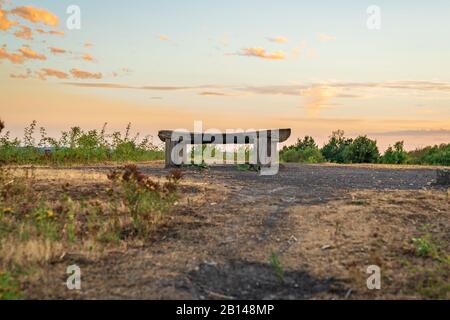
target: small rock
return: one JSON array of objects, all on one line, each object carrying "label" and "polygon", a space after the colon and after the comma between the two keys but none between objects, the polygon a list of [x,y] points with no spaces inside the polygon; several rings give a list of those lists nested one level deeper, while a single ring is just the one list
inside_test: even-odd
[{"label": "small rock", "polygon": [[327,250],[332,248],[332,246],[330,245],[325,245],[320,248],[323,250]]},{"label": "small rock", "polygon": [[204,261],[204,264],[208,266],[216,267],[218,265],[217,262],[213,261]]}]

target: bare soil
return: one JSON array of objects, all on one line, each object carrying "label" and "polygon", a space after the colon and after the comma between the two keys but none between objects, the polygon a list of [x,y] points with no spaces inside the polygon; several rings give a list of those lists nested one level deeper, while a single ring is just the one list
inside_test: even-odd
[{"label": "bare soil", "polygon": [[[66,252],[58,262],[48,266],[37,276],[30,276],[23,288],[28,299],[282,299],[403,299],[438,298],[449,299],[449,264],[430,257],[423,257],[416,255],[412,238],[431,234],[433,244],[446,259],[450,254],[450,214],[449,193],[447,188],[432,185],[437,173],[434,168],[378,166],[296,165],[283,165],[278,176],[262,177],[255,172],[240,171],[236,168],[185,169],[180,199],[164,224],[142,245],[124,243],[117,249],[104,252],[99,258],[75,252]],[[40,168],[38,189],[57,195],[62,184],[70,183],[67,187],[72,196],[94,200],[103,198],[107,183],[105,174],[112,166],[53,168]],[[66,267],[75,263],[82,269],[82,291],[69,291],[66,287]],[[379,265],[382,273],[382,290],[368,290],[366,285],[367,269],[369,265]],[[163,177],[168,173],[160,162],[140,165],[143,172],[153,177]],[[279,258],[283,276],[279,277],[269,259],[274,255]]]}]

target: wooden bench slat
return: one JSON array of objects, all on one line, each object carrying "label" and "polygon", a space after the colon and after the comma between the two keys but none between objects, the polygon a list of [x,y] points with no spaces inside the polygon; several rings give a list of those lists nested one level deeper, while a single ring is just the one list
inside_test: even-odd
[{"label": "wooden bench slat", "polygon": [[[254,143],[254,137],[264,136],[267,131],[267,137],[271,139],[271,132],[274,130],[263,130],[251,132],[225,133],[219,133],[215,134],[211,133],[201,133],[182,132],[166,130],[160,131],[158,135],[162,141],[171,140],[174,132],[180,135],[190,135],[190,139],[189,144],[194,144],[198,141],[202,141],[202,144],[214,143],[214,136],[222,136],[222,140],[223,144],[229,143],[233,144],[244,141],[243,143]],[[280,129],[279,132],[278,142],[284,142],[290,137],[291,133],[291,129]]]}]

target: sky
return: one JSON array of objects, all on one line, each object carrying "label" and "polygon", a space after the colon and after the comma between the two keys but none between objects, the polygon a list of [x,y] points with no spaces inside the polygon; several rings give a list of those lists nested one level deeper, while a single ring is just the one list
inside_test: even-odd
[{"label": "sky", "polygon": [[[106,121],[110,130],[124,129],[130,121],[135,131],[156,136],[157,130],[186,128],[193,131],[194,121],[203,121],[204,129],[238,129],[293,128],[293,134],[289,142],[305,135],[312,135],[321,146],[332,132],[341,128],[348,136],[367,135],[377,140],[381,150],[402,139],[408,149],[450,142],[450,6],[449,0],[419,1],[347,1],[254,0],[238,1],[195,0],[159,1],[144,0],[122,1],[78,0],[0,1],[0,115],[13,136],[21,136],[25,126],[35,119],[53,136],[75,125],[88,129],[101,128]],[[80,16],[67,11],[72,4],[79,8]],[[368,20],[379,22],[379,28],[368,28]],[[375,14],[367,9],[374,5],[380,10]],[[74,20],[80,22],[79,28],[72,28]]]}]

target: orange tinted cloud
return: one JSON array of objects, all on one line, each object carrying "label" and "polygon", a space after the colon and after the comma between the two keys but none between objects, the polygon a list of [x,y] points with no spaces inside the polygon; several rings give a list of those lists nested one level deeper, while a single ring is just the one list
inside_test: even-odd
[{"label": "orange tinted cloud", "polygon": [[40,54],[26,47],[23,47],[19,49],[19,50],[25,58],[39,60],[45,60],[47,59],[45,55]]},{"label": "orange tinted cloud", "polygon": [[246,48],[241,51],[243,52],[238,53],[238,55],[254,57],[270,60],[283,60],[286,58],[283,52],[279,51],[277,51],[272,53],[266,52],[266,50],[262,48],[258,47],[254,47],[250,48]]},{"label": "orange tinted cloud", "polygon": [[[7,17],[6,12],[2,9],[0,7],[0,30],[6,31],[7,30],[13,26],[17,24],[18,23],[14,21],[10,21]],[[0,5],[1,7],[1,2]]]},{"label": "orange tinted cloud", "polygon": [[42,80],[46,80],[47,77],[55,77],[59,79],[68,79],[69,77],[70,76],[66,73],[65,72],[53,69],[43,68],[39,73],[38,71],[38,75]]},{"label": "orange tinted cloud", "polygon": [[10,74],[10,78],[17,79],[27,79],[31,77],[31,71],[29,68],[26,73],[22,74]]},{"label": "orange tinted cloud", "polygon": [[57,35],[64,35],[64,32],[62,31],[56,31],[54,30],[46,31],[40,28],[39,28],[35,30],[38,33],[42,34]]},{"label": "orange tinted cloud", "polygon": [[168,41],[169,39],[170,38],[166,35],[159,35],[158,38],[162,41]]},{"label": "orange tinted cloud", "polygon": [[323,42],[333,41],[336,40],[336,37],[325,34],[321,33],[323,34],[319,34],[319,40]]},{"label": "orange tinted cloud", "polygon": [[87,53],[83,55],[82,58],[82,59],[86,61],[93,62],[94,60],[94,58],[89,54]]},{"label": "orange tinted cloud", "polygon": [[85,48],[89,48],[93,47],[93,44],[91,43],[85,43],[84,46]]},{"label": "orange tinted cloud", "polygon": [[30,28],[26,26],[21,26],[19,27],[23,30],[15,32],[14,35],[19,38],[26,39],[24,40],[29,40],[33,39],[32,34],[32,32]]},{"label": "orange tinted cloud", "polygon": [[0,60],[3,59],[9,60],[11,62],[15,64],[20,64],[24,62],[24,57],[22,54],[12,53],[7,52],[4,48],[0,48]]},{"label": "orange tinted cloud", "polygon": [[83,71],[75,68],[70,71],[70,72],[73,76],[74,77],[80,79],[102,79],[102,73],[93,73],[85,71]]},{"label": "orange tinted cloud", "polygon": [[66,50],[61,48],[55,47],[49,47],[50,51],[54,54],[63,54],[67,52]]},{"label": "orange tinted cloud", "polygon": [[321,86],[316,86],[305,89],[300,91],[301,96],[305,97],[305,106],[309,117],[310,116],[316,116],[326,106],[330,99],[331,99],[339,94],[338,89],[330,86],[323,85]]},{"label": "orange tinted cloud", "polygon": [[37,8],[30,6],[22,6],[14,9],[10,12],[21,17],[31,22],[36,23],[42,23],[51,26],[58,26],[59,21],[58,17],[49,11],[43,9]]},{"label": "orange tinted cloud", "polygon": [[280,36],[281,37],[267,38],[267,39],[272,42],[279,43],[284,43],[288,42],[288,39],[284,37]]}]

